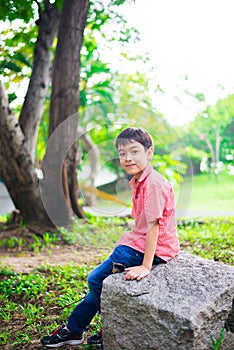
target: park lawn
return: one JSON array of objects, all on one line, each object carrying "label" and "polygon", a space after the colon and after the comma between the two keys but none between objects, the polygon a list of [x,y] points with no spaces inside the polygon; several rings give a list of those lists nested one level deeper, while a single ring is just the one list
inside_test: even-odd
[{"label": "park lawn", "polygon": [[177,209],[180,211],[181,208],[186,205],[186,212],[189,216],[193,216],[222,215],[234,215],[234,176],[223,172],[219,174],[218,182],[216,182],[214,174],[202,174],[191,177],[185,179],[183,183],[175,189],[175,193],[177,201]]},{"label": "park lawn", "polygon": [[[38,340],[41,336],[66,322],[68,316],[74,306],[85,294],[87,290],[87,285],[86,281],[88,273],[95,265],[90,261],[89,265],[68,264],[64,266],[53,266],[47,265],[36,268],[31,273],[16,273],[8,268],[2,268],[0,272],[0,320],[2,331],[0,337],[0,346],[4,346],[4,349],[33,349],[40,348]],[[222,217],[218,218],[204,218],[200,220],[190,219],[178,221],[178,232],[182,249],[195,255],[234,265],[234,237],[233,233],[234,217]],[[39,245],[39,238],[31,237],[35,241],[30,244],[31,249],[40,254],[40,250],[45,246],[50,250],[52,244],[69,244],[76,248],[88,245],[101,252],[104,260],[123,230],[129,230],[133,221],[129,218],[109,217],[94,217],[89,215],[89,222],[76,221],[70,230],[62,229],[60,233],[49,242],[48,234],[40,238],[41,242]],[[95,333],[100,327],[100,317],[96,316],[86,334]],[[9,241],[9,247],[7,240],[4,241],[5,249],[17,249],[17,236],[14,241],[15,247],[12,246],[12,240]],[[25,248],[24,242],[20,241],[20,247],[22,251],[29,247],[28,242]],[[83,344],[82,348],[89,349],[88,345]]]}]

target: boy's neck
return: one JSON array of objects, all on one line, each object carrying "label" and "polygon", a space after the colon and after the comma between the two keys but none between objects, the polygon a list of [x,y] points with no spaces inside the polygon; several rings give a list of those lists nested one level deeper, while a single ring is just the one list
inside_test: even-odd
[{"label": "boy's neck", "polygon": [[148,162],[144,169],[139,173],[135,175],[134,176],[136,184],[140,178],[145,170],[150,164],[149,162]]}]

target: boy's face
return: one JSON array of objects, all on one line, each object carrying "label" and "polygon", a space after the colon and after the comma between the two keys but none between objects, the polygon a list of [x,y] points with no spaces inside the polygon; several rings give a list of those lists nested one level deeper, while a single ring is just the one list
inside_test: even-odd
[{"label": "boy's face", "polygon": [[143,171],[143,170],[147,165],[152,156],[153,152],[153,148],[151,147],[147,150],[145,150],[144,146],[140,143],[136,141],[132,140],[127,144],[125,145],[119,145],[118,150],[120,161],[120,163],[122,167],[125,172],[131,175],[133,175],[138,179],[139,179]]}]

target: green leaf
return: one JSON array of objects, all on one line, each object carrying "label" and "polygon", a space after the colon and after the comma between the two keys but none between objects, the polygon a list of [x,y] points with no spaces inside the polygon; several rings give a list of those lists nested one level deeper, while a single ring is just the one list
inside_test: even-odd
[{"label": "green leaf", "polygon": [[25,56],[23,53],[19,52],[17,52],[14,57],[15,59],[16,60],[22,63],[28,67],[32,68],[32,66],[30,62]]},{"label": "green leaf", "polygon": [[15,20],[16,19],[21,19],[25,21],[27,23],[32,19],[34,14],[33,5],[33,1],[29,0],[10,0],[12,1],[6,0],[1,0],[0,7],[0,20],[1,20],[5,21],[7,19],[11,21]]},{"label": "green leaf", "polygon": [[17,97],[18,96],[14,93],[9,93],[8,96],[9,103],[13,102]]},{"label": "green leaf", "polygon": [[21,67],[20,67],[16,64],[14,62],[10,62],[4,61],[0,63],[0,71],[3,71],[4,69],[8,69],[14,72],[18,72],[17,73],[21,72]]}]

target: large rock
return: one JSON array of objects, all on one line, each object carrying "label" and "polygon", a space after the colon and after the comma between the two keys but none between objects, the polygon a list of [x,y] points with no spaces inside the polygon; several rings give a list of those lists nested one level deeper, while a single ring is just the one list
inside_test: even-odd
[{"label": "large rock", "polygon": [[[116,274],[105,279],[102,294],[102,308],[103,340],[104,350],[118,350],[122,349],[137,350],[204,350],[213,349],[211,336],[216,342],[227,319],[233,322],[232,303],[234,296],[234,267],[196,257],[182,251],[178,256],[166,264],[156,266],[146,278],[139,282],[135,281],[124,281],[123,274]],[[234,333],[230,332],[231,322],[229,332],[225,332],[221,350],[234,350]]]}]

